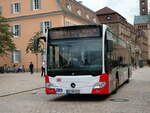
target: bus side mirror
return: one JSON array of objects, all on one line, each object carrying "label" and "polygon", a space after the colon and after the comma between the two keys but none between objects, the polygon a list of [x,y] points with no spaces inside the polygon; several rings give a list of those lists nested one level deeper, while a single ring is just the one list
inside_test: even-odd
[{"label": "bus side mirror", "polygon": [[46,41],[46,37],[35,37],[34,42],[34,50],[38,50],[40,40],[44,40],[45,43]]},{"label": "bus side mirror", "polygon": [[112,52],[113,50],[113,41],[112,40],[108,40],[108,52]]}]

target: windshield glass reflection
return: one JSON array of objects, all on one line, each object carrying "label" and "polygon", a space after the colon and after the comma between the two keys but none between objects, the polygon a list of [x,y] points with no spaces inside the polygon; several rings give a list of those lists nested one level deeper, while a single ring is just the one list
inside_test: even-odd
[{"label": "windshield glass reflection", "polygon": [[101,41],[102,40],[98,39],[78,39],[74,40],[58,40],[52,41],[50,45],[48,47],[48,71],[55,72],[75,72],[96,71],[100,71],[101,67],[101,59],[102,61],[101,55],[102,51],[101,47],[102,47]]}]

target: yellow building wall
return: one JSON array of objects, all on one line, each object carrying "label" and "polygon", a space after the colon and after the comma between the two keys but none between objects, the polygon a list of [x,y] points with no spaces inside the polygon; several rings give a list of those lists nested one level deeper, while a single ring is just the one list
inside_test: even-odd
[{"label": "yellow building wall", "polygon": [[[27,55],[26,50],[27,45],[29,42],[30,38],[32,38],[34,34],[35,33],[40,31],[40,23],[43,21],[47,21],[47,20],[52,22],[52,27],[64,26],[63,25],[63,15],[56,15],[54,16],[50,16],[38,18],[28,19],[18,21],[14,21],[9,23],[11,25],[16,24],[20,24],[21,26],[21,37],[14,38],[14,41],[16,45],[16,49],[19,50],[21,50],[21,63],[17,64],[18,65],[25,65],[25,68],[28,68],[28,65],[30,64],[31,60],[35,66],[36,64],[36,58],[35,54],[28,53]],[[40,68],[41,64],[41,57],[39,54],[38,63],[38,68]]]},{"label": "yellow building wall", "polygon": [[[16,45],[16,49],[19,50],[21,50],[21,63],[16,65],[25,65],[25,67],[28,67],[30,61],[33,61],[34,65],[35,63],[35,55],[31,54],[26,54],[26,52],[25,52],[27,44],[29,40],[33,35],[34,33],[39,31],[40,29],[40,22],[44,20],[50,20],[53,22],[53,26],[63,26],[63,21],[60,20],[63,20],[61,15],[57,15],[55,16],[50,16],[38,18],[28,19],[20,20],[9,22],[10,26],[14,24],[20,24],[21,26],[21,37],[15,38],[13,39]],[[38,10],[32,10],[31,5],[31,0],[0,0],[0,5],[2,8],[2,16],[6,17],[7,18],[18,17],[25,16],[29,17],[29,15],[32,15],[45,13],[58,11],[60,10],[55,0],[41,0],[41,8]],[[12,62],[12,57],[11,53],[8,55],[1,55],[0,58],[0,66],[3,66],[4,64],[13,65],[11,62]],[[21,3],[21,11],[17,14],[12,14],[11,11],[11,4],[13,4],[14,3]],[[39,56],[39,60],[40,62],[40,58]]]},{"label": "yellow building wall", "polygon": [[[3,11],[2,15],[8,18],[19,16],[23,16],[36,14],[48,12],[51,12],[60,10],[58,6],[57,5],[56,1],[54,0],[41,0],[41,9],[37,10],[32,10],[31,7],[31,0],[0,0],[0,6],[4,7],[3,8]],[[21,3],[21,12],[18,14],[11,14],[11,4],[13,3],[17,3],[15,2],[19,3],[17,2]]]},{"label": "yellow building wall", "polygon": [[[35,54],[30,53],[26,53],[26,49],[27,45],[29,42],[30,38],[32,38],[34,34],[35,33],[39,31],[40,31],[40,23],[43,21],[51,21],[52,23],[52,27],[59,27],[64,26],[65,20],[69,21],[77,25],[88,24],[85,22],[83,22],[79,20],[69,17],[62,15],[52,15],[54,16],[40,17],[31,19],[27,19],[23,20],[9,22],[10,26],[12,26],[14,24],[20,24],[21,26],[21,36],[16,38],[13,38],[14,42],[16,45],[16,50],[20,50],[21,52],[21,63],[17,63],[16,65],[24,65],[27,69],[29,65],[31,61],[32,61],[36,69],[36,58]],[[7,64],[12,66],[14,64],[10,63],[11,61],[11,55],[6,58],[5,56],[5,60],[1,58],[0,57],[0,61],[6,61],[1,63],[2,65]],[[38,56],[38,68],[42,67],[41,66],[41,62],[42,64],[40,53]],[[8,59],[10,60],[7,60]]]},{"label": "yellow building wall", "polygon": [[[11,26],[14,24],[20,24],[21,26],[21,37],[13,38],[14,41],[16,45],[16,50],[20,50],[21,52],[21,63],[15,64],[18,65],[24,65],[27,69],[29,65],[31,61],[32,61],[36,69],[36,57],[34,54],[28,53],[27,55],[26,50],[26,48],[29,41],[33,36],[35,32],[39,32],[40,30],[40,23],[43,21],[47,21],[47,20],[52,22],[52,27],[60,27],[65,25],[65,20],[69,21],[77,25],[86,24],[88,24],[88,22],[81,19],[77,17],[73,16],[67,16],[64,14],[57,14],[49,16],[40,17],[31,17],[31,15],[33,15],[51,12],[60,11],[60,10],[57,3],[56,4],[56,0],[41,0],[41,9],[32,11],[31,8],[31,0],[0,0],[0,6],[2,6],[3,12],[2,11],[2,16],[4,16],[7,18],[17,17],[21,17],[21,19],[14,20],[9,22],[10,26]],[[16,2],[20,2],[21,4],[21,12],[18,14],[12,14],[11,11],[11,4]],[[11,65],[14,65],[11,62],[12,59],[10,54],[8,57],[1,57],[0,55],[0,66],[6,64],[13,66]],[[38,61],[38,68],[42,67],[41,66],[41,57],[39,54]],[[22,16],[26,16],[28,18],[22,18]]]},{"label": "yellow building wall", "polygon": [[11,59],[12,59],[10,54],[6,54],[8,55],[0,55],[0,67],[6,65],[4,64],[11,65]]}]

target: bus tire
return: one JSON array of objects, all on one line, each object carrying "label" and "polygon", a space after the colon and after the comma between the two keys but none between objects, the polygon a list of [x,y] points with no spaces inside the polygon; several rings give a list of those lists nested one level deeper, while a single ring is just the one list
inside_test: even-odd
[{"label": "bus tire", "polygon": [[115,91],[114,89],[113,94],[116,94],[118,90],[119,86],[119,78],[118,74],[116,74],[116,78],[115,79],[116,82],[115,87]]},{"label": "bus tire", "polygon": [[128,78],[126,82],[127,83],[131,82],[130,81],[130,72],[131,74],[130,69],[128,69]]}]

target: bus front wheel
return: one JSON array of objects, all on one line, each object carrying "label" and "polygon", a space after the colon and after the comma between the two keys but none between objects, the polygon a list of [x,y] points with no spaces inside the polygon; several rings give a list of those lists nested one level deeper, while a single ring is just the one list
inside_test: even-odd
[{"label": "bus front wheel", "polygon": [[116,81],[115,86],[115,91],[114,89],[113,94],[116,94],[119,87],[119,79],[116,75],[115,83]]},{"label": "bus front wheel", "polygon": [[130,72],[131,74],[130,69],[128,69],[128,78],[126,82],[127,83],[131,82],[130,81]]}]

